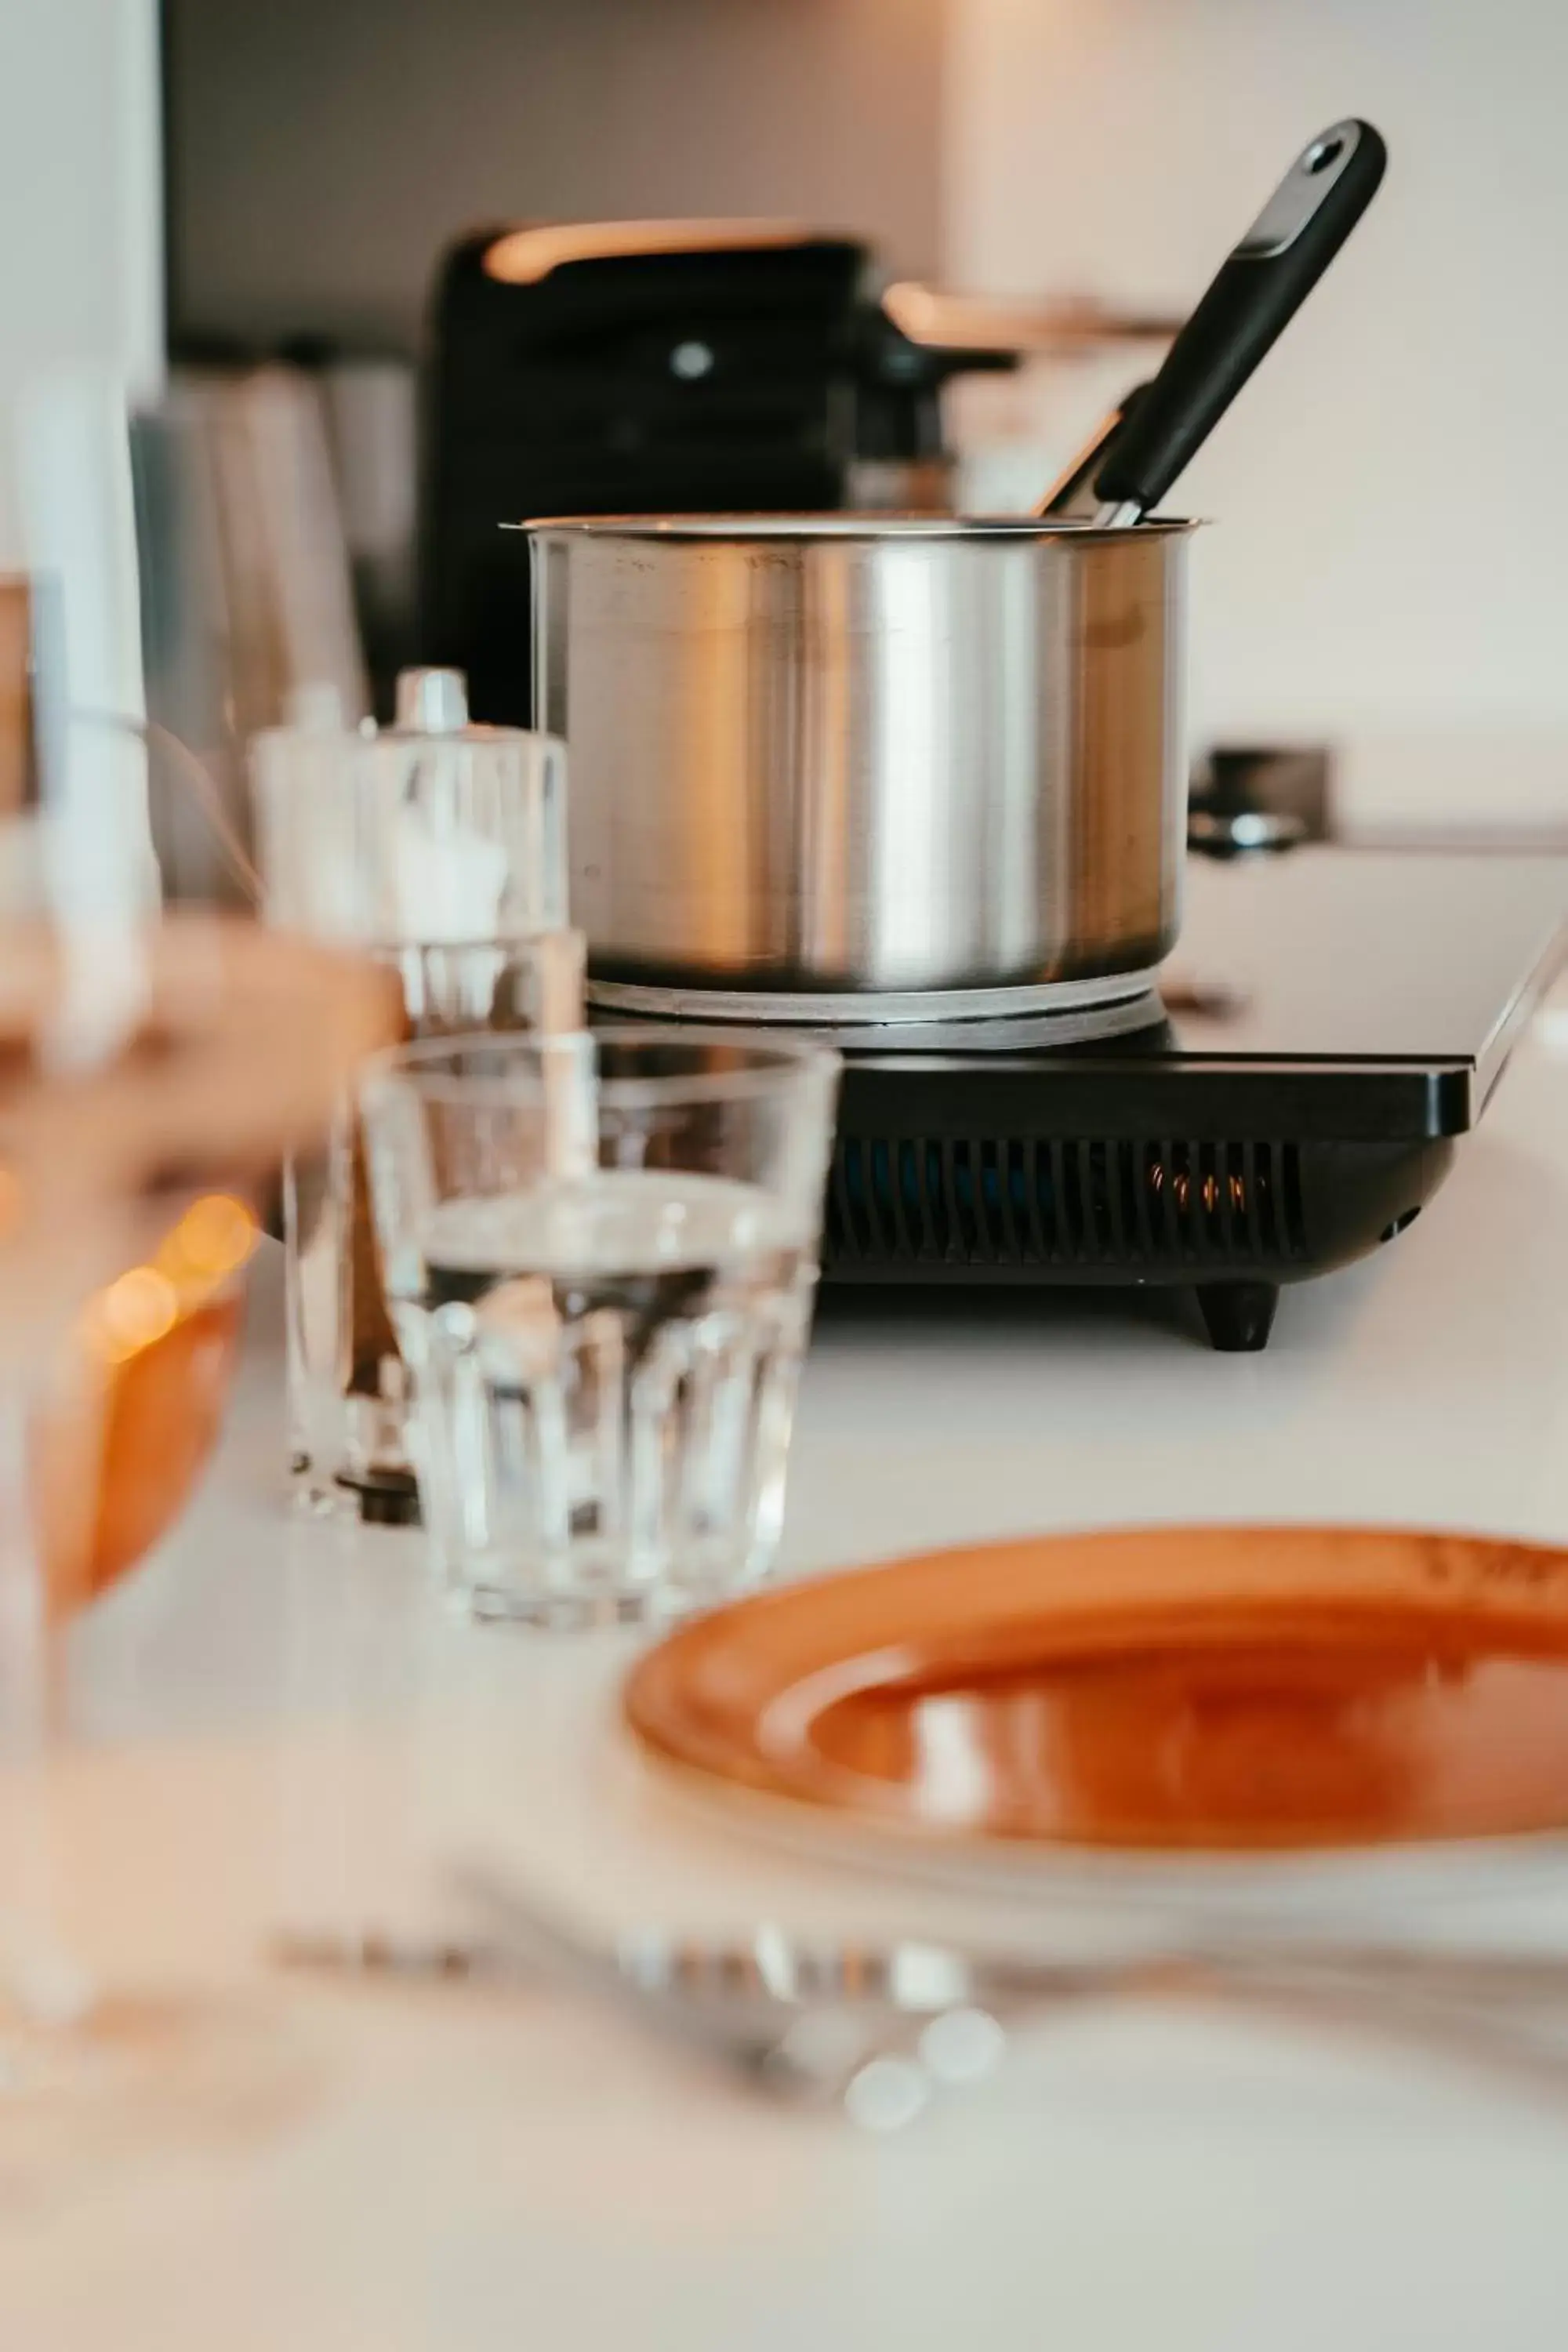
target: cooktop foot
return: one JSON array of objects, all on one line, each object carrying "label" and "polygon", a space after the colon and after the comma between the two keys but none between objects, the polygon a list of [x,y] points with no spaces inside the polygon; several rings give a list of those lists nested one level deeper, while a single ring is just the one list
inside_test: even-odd
[{"label": "cooktop foot", "polygon": [[1205,1283],[1196,1287],[1197,1301],[1212,1346],[1219,1352],[1243,1352],[1261,1350],[1268,1343],[1279,1302],[1279,1286],[1263,1281]]}]

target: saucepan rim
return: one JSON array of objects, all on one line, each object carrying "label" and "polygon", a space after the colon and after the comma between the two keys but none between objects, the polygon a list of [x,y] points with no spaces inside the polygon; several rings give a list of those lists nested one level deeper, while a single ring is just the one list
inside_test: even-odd
[{"label": "saucepan rim", "polygon": [[535,538],[609,539],[658,542],[750,543],[763,541],[795,543],[903,541],[960,541],[1080,540],[1129,541],[1188,535],[1203,526],[1199,518],[1152,517],[1133,525],[1105,527],[1089,520],[1007,515],[986,517],[863,512],[825,512],[820,514],[560,516],[500,526]]}]

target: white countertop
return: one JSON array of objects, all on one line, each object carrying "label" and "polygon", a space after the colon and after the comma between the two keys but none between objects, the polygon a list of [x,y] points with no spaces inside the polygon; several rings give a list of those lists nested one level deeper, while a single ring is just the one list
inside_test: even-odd
[{"label": "white countertop", "polygon": [[[416,1538],[302,1523],[283,1506],[275,1266],[266,1266],[240,1402],[216,1471],[173,1540],[77,1637],[83,1748],[56,1797],[60,1914],[110,1976],[199,1990],[209,2025],[190,2034],[174,2098],[26,2131],[0,2109],[0,2345],[33,2352],[328,2352],[668,2347],[676,2352],[813,2352],[839,2345],[945,2352],[956,2343],[1224,2352],[1551,2347],[1568,2341],[1568,2110],[1402,2050],[1153,2007],[1063,2019],[988,2086],[888,2142],[751,2104],[557,1995],[328,1986],[270,1974],[259,1956],[277,1924],[430,1918],[432,1856],[482,1846],[601,1920],[848,1922],[867,1927],[1039,1926],[1038,1916],[767,1853],[650,1785],[616,1740],[612,1694],[629,1645],[461,1627],[431,1612]],[[1415,1228],[1374,1262],[1287,1295],[1265,1355],[1213,1355],[1184,1305],[1065,1295],[830,1305],[810,1362],[796,1443],[784,1566],[796,1572],[959,1539],[1118,1520],[1217,1517],[1392,1518],[1568,1538],[1568,1037],[1535,1031],[1446,1186]]]}]

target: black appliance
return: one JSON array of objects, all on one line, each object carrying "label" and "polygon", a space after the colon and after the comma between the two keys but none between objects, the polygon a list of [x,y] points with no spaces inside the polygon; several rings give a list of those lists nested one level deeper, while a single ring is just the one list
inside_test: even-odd
[{"label": "black appliance", "polygon": [[1321,1275],[1394,1241],[1441,1184],[1458,1141],[1479,1119],[1521,1026],[1568,950],[1568,859],[1312,849],[1226,865],[1190,859],[1188,920],[1147,1026],[1068,1044],[1053,1043],[1051,1019],[984,1020],[891,1035],[851,1033],[827,1206],[824,1272],[837,1283],[1191,1286],[1217,1349],[1262,1348],[1283,1286]]},{"label": "black appliance", "polygon": [[500,526],[552,514],[835,511],[853,505],[939,506],[946,502],[940,393],[957,371],[1015,366],[1015,352],[938,349],[904,334],[880,306],[873,254],[860,242],[755,223],[641,224],[497,229],[464,239],[445,258],[437,282],[423,395],[419,584],[421,660],[464,668],[475,716],[498,724],[530,721],[528,545]]}]

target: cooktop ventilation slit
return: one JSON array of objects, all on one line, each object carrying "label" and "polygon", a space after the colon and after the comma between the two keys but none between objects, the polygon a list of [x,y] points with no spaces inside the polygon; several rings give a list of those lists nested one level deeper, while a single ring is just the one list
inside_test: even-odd
[{"label": "cooktop ventilation slit", "polygon": [[1212,1146],[1194,1138],[1185,1146],[1189,1170],[1189,1198],[1194,1252],[1200,1264],[1218,1257],[1217,1182]]},{"label": "cooktop ventilation slit", "polygon": [[1228,1261],[1237,1257],[1236,1212],[1240,1179],[1237,1164],[1237,1148],[1226,1139],[1215,1146],[1215,1161],[1217,1188],[1217,1221],[1221,1254]]},{"label": "cooktop ventilation slit", "polygon": [[918,1222],[921,1256],[930,1259],[942,1259],[947,1256],[948,1222],[946,1205],[941,1183],[940,1147],[924,1138],[912,1140],[909,1152],[916,1173],[911,1197]]},{"label": "cooktop ventilation slit", "polygon": [[1273,1146],[1268,1141],[1259,1141],[1255,1148],[1256,1179],[1256,1200],[1259,1253],[1272,1259],[1281,1255],[1276,1222],[1273,1170]]},{"label": "cooktop ventilation slit", "polygon": [[1166,1254],[1179,1264],[1187,1255],[1183,1223],[1184,1200],[1177,1145],[1170,1139],[1161,1139],[1156,1148],[1155,1180],[1157,1205],[1160,1213]]},{"label": "cooktop ventilation slit", "polygon": [[1259,1256],[1261,1248],[1258,1210],[1258,1181],[1257,1147],[1248,1139],[1239,1146],[1240,1162],[1240,1196],[1237,1206],[1243,1227],[1246,1255],[1253,1260]]},{"label": "cooktop ventilation slit", "polygon": [[924,1223],[920,1193],[920,1164],[917,1148],[909,1138],[901,1138],[891,1143],[892,1211],[898,1243],[904,1253],[916,1258],[924,1256]]},{"label": "cooktop ventilation slit", "polygon": [[892,1148],[885,1139],[876,1138],[864,1147],[868,1160],[868,1180],[866,1195],[877,1249],[879,1255],[898,1255],[905,1246],[896,1208]]},{"label": "cooktop ventilation slit", "polygon": [[1030,1139],[1022,1143],[1025,1178],[1024,1200],[1029,1244],[1038,1264],[1050,1265],[1054,1257],[1049,1196],[1049,1147]]},{"label": "cooktop ventilation slit", "polygon": [[841,1138],[834,1153],[831,1195],[838,1203],[841,1224],[840,1247],[846,1255],[863,1261],[872,1253],[872,1242],[865,1189],[865,1173],[861,1158],[861,1147],[858,1139]]},{"label": "cooktop ventilation slit", "polygon": [[942,1256],[938,1227],[938,1207],[930,1192],[927,1146],[921,1139],[905,1139],[899,1146],[901,1204],[917,1255],[925,1261]]},{"label": "cooktop ventilation slit", "polygon": [[1124,1139],[1110,1139],[1105,1142],[1113,1252],[1117,1263],[1136,1265],[1142,1257],[1136,1208],[1133,1149]]},{"label": "cooktop ventilation slit", "polygon": [[1079,1139],[1067,1146],[1067,1178],[1073,1201],[1078,1230],[1077,1255],[1080,1263],[1094,1264],[1101,1258],[1104,1228],[1103,1206],[1097,1199],[1092,1171],[1093,1144],[1086,1139]]},{"label": "cooktop ventilation slit", "polygon": [[919,1146],[922,1167],[922,1198],[925,1211],[928,1240],[933,1253],[948,1263],[963,1256],[960,1230],[960,1220],[951,1184],[950,1150],[941,1139],[924,1139]]},{"label": "cooktop ventilation slit", "polygon": [[948,1139],[931,1142],[928,1149],[935,1156],[935,1179],[941,1198],[945,1233],[943,1255],[951,1263],[963,1263],[973,1256],[973,1223],[964,1209],[959,1188],[959,1167],[967,1149],[961,1139]]},{"label": "cooktop ventilation slit", "polygon": [[1103,1144],[1083,1138],[1075,1146],[1077,1187],[1081,1212],[1081,1255],[1089,1263],[1102,1263],[1108,1252],[1110,1236]]},{"label": "cooktop ventilation slit", "polygon": [[1308,1255],[1300,1148],[1288,1142],[1281,1147],[1283,1217],[1287,1249],[1293,1258],[1303,1258]]},{"label": "cooktop ventilation slit", "polygon": [[856,1230],[851,1194],[850,1166],[858,1157],[858,1147],[852,1140],[841,1140],[832,1158],[825,1215],[825,1239],[829,1257],[861,1259],[865,1254]]},{"label": "cooktop ventilation slit", "polygon": [[991,1254],[983,1245],[979,1202],[975,1148],[968,1139],[957,1138],[940,1144],[942,1186],[949,1218],[950,1231],[947,1255],[954,1262],[963,1264]]},{"label": "cooktop ventilation slit", "polygon": [[977,1213],[984,1255],[998,1265],[1016,1261],[1021,1254],[1016,1242],[1008,1199],[1005,1145],[994,1138],[973,1139],[970,1146],[976,1172]]},{"label": "cooktop ventilation slit", "polygon": [[1054,1138],[1049,1146],[1050,1191],[1054,1226],[1055,1253],[1062,1262],[1072,1264],[1080,1256],[1080,1234],[1076,1178],[1076,1156],[1069,1146]]},{"label": "cooktop ventilation slit", "polygon": [[1124,1264],[1129,1252],[1122,1221],[1118,1147],[1114,1141],[1100,1139],[1086,1147],[1089,1157],[1088,1184],[1093,1202],[1098,1259],[1100,1263]]},{"label": "cooktop ventilation slit", "polygon": [[1165,1148],[1166,1191],[1175,1237],[1176,1254],[1183,1264],[1194,1264],[1197,1255],[1192,1223],[1193,1196],[1184,1142],[1173,1139]]},{"label": "cooktop ventilation slit", "polygon": [[1133,1224],[1139,1255],[1147,1265],[1157,1263],[1162,1253],[1157,1237],[1157,1197],[1153,1190],[1152,1172],[1155,1160],[1155,1147],[1147,1142],[1135,1142],[1126,1147],[1132,1188]]},{"label": "cooktop ventilation slit", "polygon": [[933,1140],[922,1138],[914,1144],[914,1155],[919,1171],[919,1197],[923,1252],[927,1256],[947,1259],[951,1236],[951,1223],[942,1179],[941,1146]]},{"label": "cooktop ventilation slit", "polygon": [[997,1192],[1002,1244],[1010,1261],[1025,1262],[1029,1255],[1026,1241],[1027,1223],[1024,1202],[1024,1155],[1021,1142],[1006,1138],[984,1147],[994,1155],[997,1173]]}]

